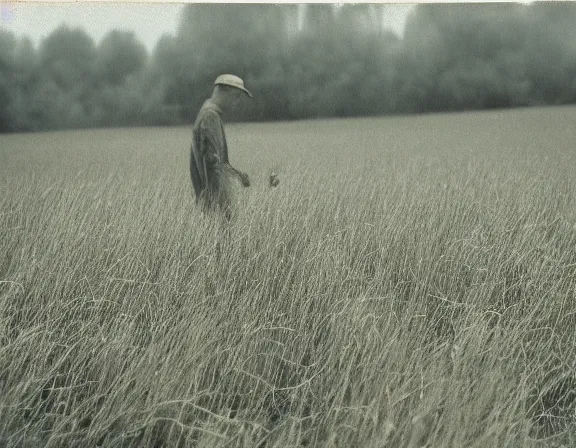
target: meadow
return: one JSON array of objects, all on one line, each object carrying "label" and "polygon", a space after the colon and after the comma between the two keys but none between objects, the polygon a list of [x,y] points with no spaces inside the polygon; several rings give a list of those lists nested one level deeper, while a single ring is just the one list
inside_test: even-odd
[{"label": "meadow", "polygon": [[[191,127],[93,130],[3,135],[0,141],[0,446],[19,447],[428,447],[576,447],[576,107],[559,107],[440,115],[228,125],[227,132],[231,164],[251,175],[252,187],[236,191],[236,216],[228,228],[215,216],[203,217],[194,204],[187,167]],[[280,175],[280,186],[270,189],[266,180],[273,169]]]}]

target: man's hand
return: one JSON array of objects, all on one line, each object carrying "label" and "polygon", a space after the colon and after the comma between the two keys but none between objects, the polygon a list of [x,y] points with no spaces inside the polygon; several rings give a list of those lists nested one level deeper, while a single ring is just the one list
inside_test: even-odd
[{"label": "man's hand", "polygon": [[276,187],[279,183],[278,175],[276,173],[272,172],[270,175],[269,180],[269,185],[272,187]]},{"label": "man's hand", "polygon": [[218,163],[220,163],[220,159],[218,155],[215,152],[211,151],[207,151],[205,154],[205,158],[206,162],[210,164],[210,165],[214,165]]},{"label": "man's hand", "polygon": [[249,177],[247,173],[240,173],[240,176],[242,184],[244,187],[248,187],[250,186],[250,182]]}]

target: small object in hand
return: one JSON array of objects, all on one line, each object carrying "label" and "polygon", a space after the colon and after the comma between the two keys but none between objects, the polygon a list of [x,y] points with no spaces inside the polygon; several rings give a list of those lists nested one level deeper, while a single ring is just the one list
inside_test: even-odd
[{"label": "small object in hand", "polygon": [[270,175],[269,180],[269,184],[271,187],[275,187],[279,184],[279,180],[276,173],[272,172]]},{"label": "small object in hand", "polygon": [[244,187],[248,187],[250,186],[250,182],[249,177],[247,173],[242,173],[241,177],[242,183]]}]

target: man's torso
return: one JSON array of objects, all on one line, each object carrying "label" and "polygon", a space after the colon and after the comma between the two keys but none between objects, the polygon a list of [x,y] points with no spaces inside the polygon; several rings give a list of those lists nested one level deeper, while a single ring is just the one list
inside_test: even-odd
[{"label": "man's torso", "polygon": [[227,145],[225,136],[223,123],[221,117],[222,112],[220,108],[210,100],[206,100],[199,112],[194,124],[193,131],[193,139],[196,150],[205,155],[212,153],[216,155],[221,163],[228,163],[228,156]]}]

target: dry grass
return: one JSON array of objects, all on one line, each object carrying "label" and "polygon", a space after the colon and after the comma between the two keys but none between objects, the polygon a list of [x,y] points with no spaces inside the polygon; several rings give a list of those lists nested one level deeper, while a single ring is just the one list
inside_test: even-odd
[{"label": "dry grass", "polygon": [[[576,109],[561,108],[476,114],[231,126],[228,131],[232,162],[251,175],[253,186],[238,193],[240,209],[230,230],[223,229],[217,218],[202,218],[194,206],[186,167],[190,129],[107,130],[0,136],[0,366],[0,444],[17,447],[314,447],[534,447],[575,445],[576,191],[573,127]],[[273,190],[267,185],[271,170],[279,170],[281,184]]]}]

